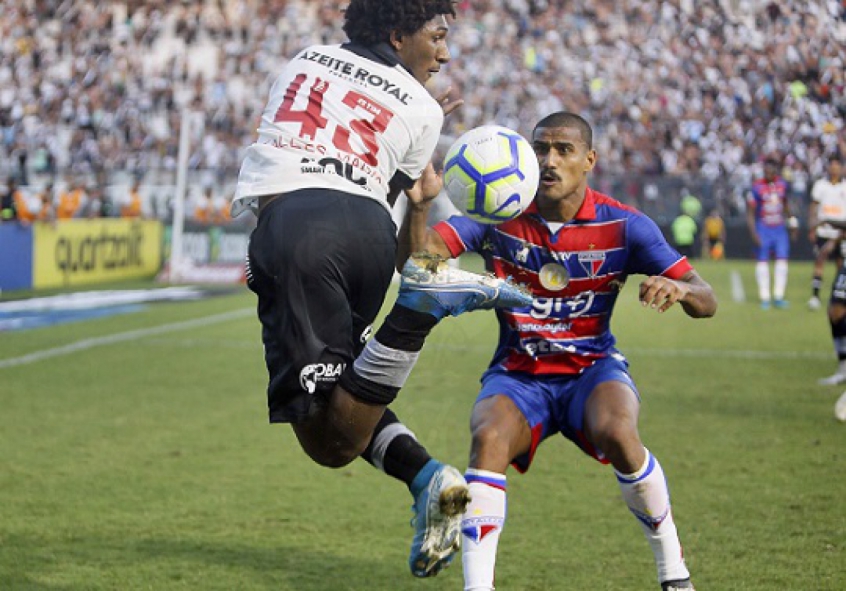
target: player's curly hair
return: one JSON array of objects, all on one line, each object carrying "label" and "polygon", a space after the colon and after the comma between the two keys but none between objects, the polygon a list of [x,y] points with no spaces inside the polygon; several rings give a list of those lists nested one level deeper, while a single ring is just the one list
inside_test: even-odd
[{"label": "player's curly hair", "polygon": [[405,35],[411,35],[418,31],[429,21],[439,15],[455,16],[454,0],[351,0],[345,12],[345,20],[343,29],[350,41],[368,46],[389,40],[392,31],[396,30]]}]

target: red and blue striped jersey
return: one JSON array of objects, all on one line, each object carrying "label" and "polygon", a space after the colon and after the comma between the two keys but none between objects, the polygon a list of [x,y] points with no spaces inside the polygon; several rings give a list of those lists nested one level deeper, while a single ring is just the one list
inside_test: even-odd
[{"label": "red and blue striped jersey", "polygon": [[501,277],[509,277],[528,286],[536,299],[531,307],[496,310],[500,326],[500,338],[491,366],[534,374],[578,374],[597,360],[616,352],[615,339],[610,330],[610,318],[619,292],[630,274],[663,275],[677,280],[693,269],[688,261],[670,246],[655,223],[639,211],[588,188],[585,199],[574,219],[558,228],[551,226],[540,217],[534,204],[518,218],[499,225],[485,225],[463,216],[455,216],[434,226],[454,257],[468,250],[484,257],[487,269]]},{"label": "red and blue striped jersey", "polygon": [[785,226],[786,222],[788,183],[780,177],[771,182],[764,179],[759,179],[754,182],[746,204],[754,210],[756,223],[768,227],[776,227]]}]

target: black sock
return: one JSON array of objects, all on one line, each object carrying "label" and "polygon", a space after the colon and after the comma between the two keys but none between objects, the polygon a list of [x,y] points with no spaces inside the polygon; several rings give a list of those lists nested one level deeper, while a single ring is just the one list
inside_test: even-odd
[{"label": "black sock", "polygon": [[381,469],[387,474],[406,483],[410,487],[415,477],[431,458],[425,448],[420,444],[409,430],[404,426],[390,409],[386,409],[382,418],[375,428],[373,438],[361,457],[374,466]]},{"label": "black sock", "polygon": [[812,295],[818,299],[822,283],[822,277],[819,275],[814,275],[812,279]]},{"label": "black sock", "polygon": [[429,314],[410,309],[401,305],[395,304],[374,337],[384,345],[391,348],[406,351],[420,351],[431,329],[438,323],[438,319]]}]

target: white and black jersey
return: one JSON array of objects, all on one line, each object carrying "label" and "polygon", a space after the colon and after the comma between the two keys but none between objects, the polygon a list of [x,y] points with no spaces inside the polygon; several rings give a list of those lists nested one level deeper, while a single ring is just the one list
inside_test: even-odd
[{"label": "white and black jersey", "polygon": [[273,85],[258,130],[258,140],[247,149],[232,206],[233,217],[251,207],[259,196],[286,193],[303,189],[328,189],[371,198],[388,206],[389,181],[398,173],[415,181],[429,162],[435,149],[443,121],[443,111],[435,99],[388,51],[371,60],[373,50],[348,44],[307,47],[287,64]]},{"label": "white and black jersey", "polygon": [[829,178],[817,180],[813,187],[811,197],[817,208],[817,217],[818,225],[816,231],[817,238],[826,240],[838,238],[839,230],[826,223],[830,221],[839,222],[846,222],[846,181],[842,180],[833,184]]}]

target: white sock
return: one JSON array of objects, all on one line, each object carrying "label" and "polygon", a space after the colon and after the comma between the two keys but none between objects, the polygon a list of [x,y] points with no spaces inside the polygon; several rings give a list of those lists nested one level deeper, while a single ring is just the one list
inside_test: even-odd
[{"label": "white sock", "polygon": [[633,474],[625,475],[615,471],[623,497],[630,510],[639,521],[653,552],[657,569],[659,583],[674,580],[682,580],[690,577],[683,558],[682,548],[672,516],[668,487],[661,466],[650,452],[646,449],[646,459],[643,466]]},{"label": "white sock", "polygon": [[776,300],[783,300],[785,295],[788,278],[788,264],[787,260],[780,259],[775,261],[774,268],[773,295]]},{"label": "white sock", "polygon": [[769,264],[765,261],[760,261],[756,263],[755,274],[758,286],[759,298],[762,302],[766,301],[767,302],[771,300],[769,281],[770,283],[769,272]]},{"label": "white sock", "polygon": [[471,499],[461,523],[462,537],[462,558],[464,575],[465,591],[492,591],[494,587],[494,574],[497,548],[500,535],[506,516],[506,475],[498,473],[468,468],[465,474]]}]

